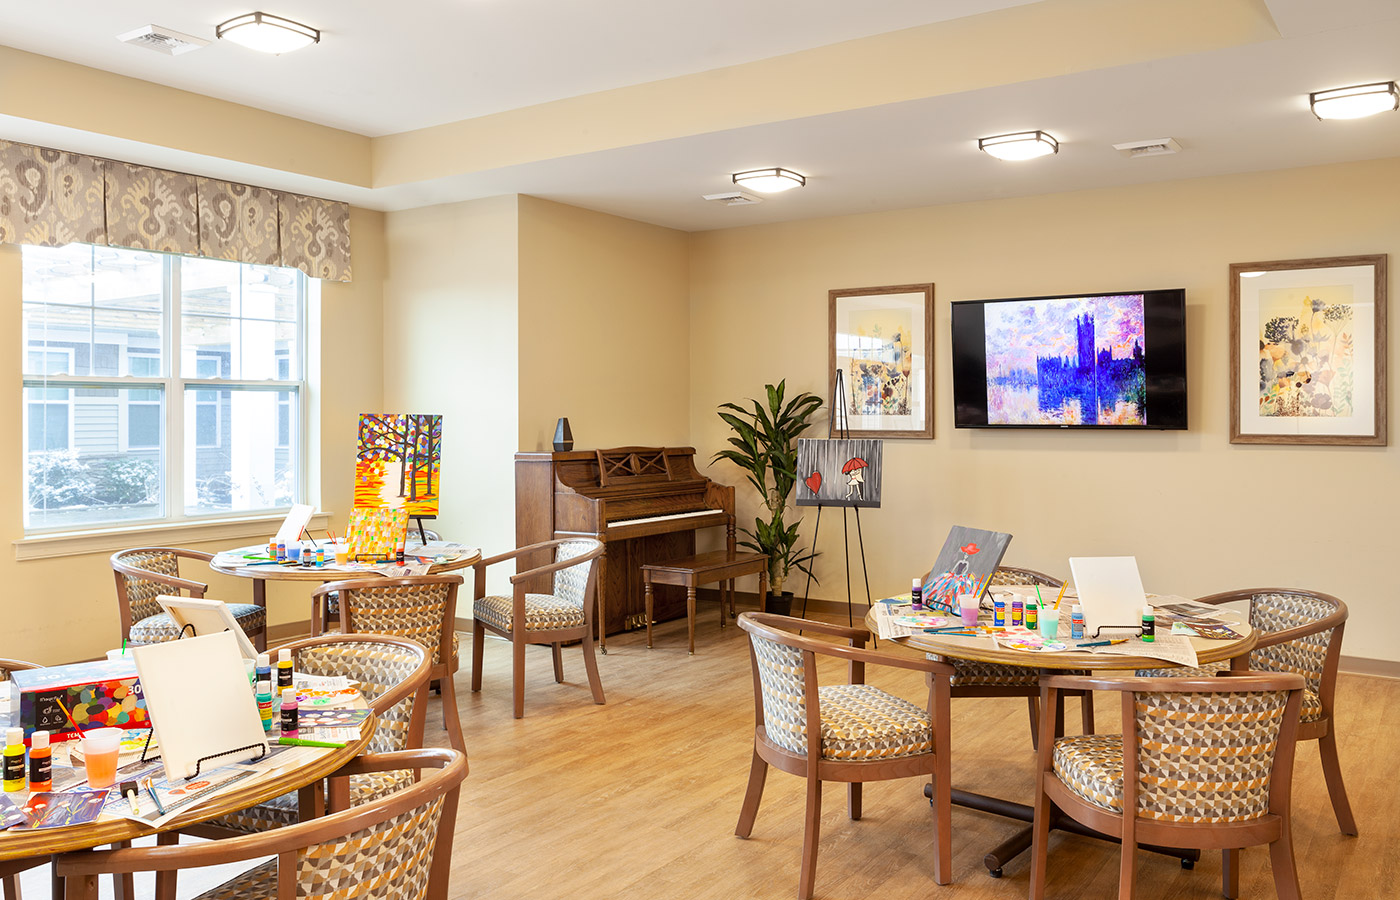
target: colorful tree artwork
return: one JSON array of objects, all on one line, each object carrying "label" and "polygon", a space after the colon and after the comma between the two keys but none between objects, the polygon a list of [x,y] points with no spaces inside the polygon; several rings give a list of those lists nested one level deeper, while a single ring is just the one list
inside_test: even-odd
[{"label": "colorful tree artwork", "polygon": [[438,512],[442,426],[442,416],[413,414],[367,414],[360,415],[354,503],[355,508],[402,508],[411,516],[435,516]]}]

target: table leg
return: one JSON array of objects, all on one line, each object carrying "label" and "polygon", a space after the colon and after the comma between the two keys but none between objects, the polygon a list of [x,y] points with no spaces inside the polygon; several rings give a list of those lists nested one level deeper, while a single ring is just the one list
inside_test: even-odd
[{"label": "table leg", "polygon": [[654,601],[653,588],[649,572],[643,572],[644,584],[645,618],[646,621],[647,649],[653,649],[653,642],[652,628]]},{"label": "table leg", "polygon": [[254,641],[255,647],[259,653],[266,652],[268,620],[266,613],[266,581],[262,578],[253,578],[253,603],[264,610],[264,626],[262,631],[255,636]]},{"label": "table leg", "polygon": [[726,599],[734,582],[733,578],[720,584],[719,597],[719,620],[721,629],[726,628]]},{"label": "table leg", "polygon": [[696,585],[692,582],[687,584],[687,615],[689,646],[688,654],[693,655],[695,643],[694,639],[695,627]]}]

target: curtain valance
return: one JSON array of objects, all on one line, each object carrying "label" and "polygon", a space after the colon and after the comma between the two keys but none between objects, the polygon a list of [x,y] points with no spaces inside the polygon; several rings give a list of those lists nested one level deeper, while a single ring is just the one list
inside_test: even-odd
[{"label": "curtain valance", "polygon": [[351,281],[349,214],[348,204],[0,140],[0,242],[58,246],[76,241],[296,268],[313,277],[337,281]]}]

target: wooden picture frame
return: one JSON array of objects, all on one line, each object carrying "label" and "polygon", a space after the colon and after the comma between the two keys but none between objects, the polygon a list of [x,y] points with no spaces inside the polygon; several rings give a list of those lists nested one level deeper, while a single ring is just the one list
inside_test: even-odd
[{"label": "wooden picture frame", "polygon": [[829,386],[834,405],[836,373],[843,370],[846,416],[832,407],[833,435],[855,438],[933,439],[933,319],[934,283],[829,290]]},{"label": "wooden picture frame", "polygon": [[1381,254],[1231,264],[1230,269],[1230,443],[1380,446],[1387,445],[1386,379],[1387,255]]}]

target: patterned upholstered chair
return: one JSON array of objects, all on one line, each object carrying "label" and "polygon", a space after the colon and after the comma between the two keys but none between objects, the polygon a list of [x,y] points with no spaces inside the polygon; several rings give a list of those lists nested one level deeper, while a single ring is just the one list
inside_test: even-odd
[{"label": "patterned upholstered chair", "polygon": [[[1034,668],[954,659],[947,659],[954,671],[951,683],[952,698],[975,697],[1026,697],[1033,745],[1038,739],[1039,703],[1040,696],[1039,675]],[[1029,569],[1001,566],[994,571],[990,582],[991,586],[1038,585],[1058,591],[1063,585],[1062,581],[1051,576]],[[1092,698],[1090,694],[1080,693],[1082,733],[1092,734],[1094,730]],[[1075,692],[1064,692],[1064,695],[1075,696]],[[1055,712],[1057,719],[1061,714],[1059,708]]]},{"label": "patterned upholstered chair", "polygon": [[[561,642],[580,640],[587,674],[595,703],[603,704],[605,700],[596,662],[593,625],[598,571],[597,560],[605,549],[603,543],[589,538],[542,542],[479,561],[475,564],[472,692],[480,691],[486,630],[508,638],[512,644],[512,659],[514,717],[523,717],[525,647],[530,644],[550,644],[552,648],[555,682],[563,683]],[[555,562],[511,576],[512,596],[486,596],[486,569],[491,565],[515,558],[525,552],[554,548]],[[533,576],[553,574],[553,592],[549,594],[526,593],[524,583]]]},{"label": "patterned upholstered chair", "polygon": [[[307,638],[285,646],[292,651],[294,670],[303,673],[332,676],[343,675],[359,683],[359,688],[377,717],[377,726],[366,750],[380,755],[422,747],[425,699],[431,665],[428,650],[414,640],[387,636],[347,635],[336,634]],[[246,810],[188,828],[186,833],[213,838],[257,832],[294,825],[299,821],[298,793],[291,792]],[[411,771],[387,770],[356,775],[332,784],[330,808],[337,810],[369,803],[405,786],[413,780]]]},{"label": "patterned upholstered chair", "polygon": [[96,900],[98,873],[149,871],[164,872],[276,856],[272,859],[199,896],[198,900],[247,900],[251,898],[337,898],[341,900],[446,900],[459,788],[468,771],[465,755],[450,749],[421,749],[360,757],[346,765],[337,775],[370,775],[384,771],[423,770],[422,779],[364,805],[276,831],[199,844],[65,854],[56,858],[56,873],[67,880],[69,896]]},{"label": "patterned upholstered chair", "polygon": [[1137,843],[1176,848],[1222,849],[1222,880],[1225,897],[1238,897],[1238,849],[1268,843],[1277,895],[1281,900],[1299,900],[1299,889],[1291,836],[1290,812],[1291,774],[1305,680],[1298,674],[1238,672],[1233,677],[1100,679],[1078,676],[1045,676],[1042,701],[1049,706],[1060,689],[1115,691],[1121,695],[1122,734],[1055,737],[1048,720],[1041,724],[1034,817],[1030,898],[1044,897],[1049,829],[1056,808],[1076,821],[1122,840],[1119,899],[1133,896]]},{"label": "patterned upholstered chair", "polygon": [[389,579],[378,577],[331,582],[320,587],[312,595],[312,633],[321,633],[322,625],[317,618],[317,610],[323,608],[326,596],[334,593],[338,599],[339,631],[344,634],[387,635],[412,639],[429,649],[431,656],[430,680],[441,684],[443,722],[452,746],[465,752],[453,678],[459,667],[458,640],[455,628],[458,590],[464,580],[460,575],[446,574]]},{"label": "patterned upholstered chair", "polygon": [[[209,586],[205,583],[180,578],[179,559],[189,559],[207,563],[214,557],[210,554],[186,549],[159,547],[144,547],[119,551],[109,558],[114,571],[123,639],[134,645],[152,644],[175,639],[180,636],[169,616],[162,612],[156,601],[156,596],[185,593],[193,597],[203,597]],[[266,648],[266,608],[253,604],[229,604],[230,611],[260,652]]]},{"label": "patterned upholstered chair", "polygon": [[[863,646],[870,632],[800,618],[745,612],[737,622],[749,634],[755,695],[754,751],[747,790],[736,829],[737,836],[747,839],[754,823],[769,766],[806,778],[806,815],[798,891],[799,900],[812,896],[818,843],[823,781],[848,782],[848,812],[853,821],[861,818],[862,782],[924,775],[931,779],[935,829],[934,854],[935,882],[945,885],[951,881],[951,807],[949,749],[949,681],[954,669],[944,662],[868,651]],[[867,663],[926,672],[933,680],[926,709],[863,682]],[[818,687],[816,657],[827,656],[849,661],[849,683]],[[845,646],[798,634],[798,630],[847,639]]]},{"label": "patterned upholstered chair", "polygon": [[[1342,777],[1333,722],[1335,687],[1344,628],[1348,613],[1345,603],[1331,595],[1306,590],[1259,588],[1226,592],[1199,598],[1196,602],[1217,605],[1239,601],[1249,602],[1248,621],[1261,635],[1250,655],[1233,661],[1233,666],[1257,671],[1298,673],[1306,679],[1298,737],[1300,741],[1317,740],[1326,784],[1340,830],[1350,836],[1358,833]],[[1213,674],[1224,665],[1193,668],[1141,670],[1136,674],[1143,677],[1197,677]]]}]

